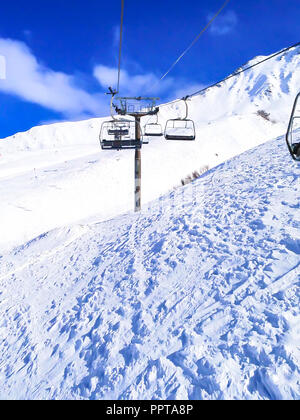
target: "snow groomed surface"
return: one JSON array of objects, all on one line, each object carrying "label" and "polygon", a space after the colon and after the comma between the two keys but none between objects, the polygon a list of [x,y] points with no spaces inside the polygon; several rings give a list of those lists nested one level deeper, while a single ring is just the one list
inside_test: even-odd
[{"label": "snow groomed surface", "polygon": [[299,399],[300,325],[299,303],[300,247],[299,229],[300,225],[300,167],[290,160],[283,138],[278,138],[216,167],[193,183],[172,192],[153,202],[138,215],[127,214],[113,220],[99,223],[96,219],[45,233],[24,245],[0,255],[0,338],[0,398],[60,399]]}]

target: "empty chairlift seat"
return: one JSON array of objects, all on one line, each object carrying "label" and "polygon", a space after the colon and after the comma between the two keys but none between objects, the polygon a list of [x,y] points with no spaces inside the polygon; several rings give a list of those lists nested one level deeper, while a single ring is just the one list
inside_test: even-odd
[{"label": "empty chairlift seat", "polygon": [[174,119],[172,120],[168,120],[166,124],[165,131],[165,136],[166,140],[175,140],[188,141],[192,141],[196,139],[195,126],[193,121],[188,119]]},{"label": "empty chairlift seat", "polygon": [[142,138],[139,140],[136,139],[135,121],[129,120],[113,120],[109,121],[105,121],[101,127],[100,138],[100,142],[102,150],[110,150],[133,149],[140,149],[142,146]]},{"label": "empty chairlift seat", "polygon": [[157,123],[148,123],[150,124],[146,124],[144,128],[144,135],[148,137],[153,137],[151,136],[159,137],[163,136],[163,130],[161,125]]},{"label": "empty chairlift seat", "polygon": [[182,98],[184,102],[186,110],[185,117],[181,118],[171,119],[167,121],[165,128],[165,140],[192,141],[196,139],[196,134],[194,121],[188,118],[188,106],[187,101],[188,97]]}]

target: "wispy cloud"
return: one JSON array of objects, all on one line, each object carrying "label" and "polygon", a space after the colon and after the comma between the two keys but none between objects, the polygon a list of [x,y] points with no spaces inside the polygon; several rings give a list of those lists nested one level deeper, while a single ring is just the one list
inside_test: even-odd
[{"label": "wispy cloud", "polygon": [[[92,74],[75,76],[60,72],[54,71],[39,61],[25,43],[16,40],[0,38],[0,77],[4,76],[5,64],[6,62],[6,78],[0,81],[0,91],[16,96],[25,101],[37,104],[56,112],[61,113],[63,117],[69,119],[88,118],[92,116],[104,116],[109,114],[109,102],[104,93],[109,86],[116,87],[117,75],[117,68],[99,64],[94,67]],[[176,99],[203,87],[189,79],[169,77],[161,81],[155,73],[142,71],[140,66],[136,64],[133,74],[125,69],[121,70],[121,94],[125,96],[158,96],[166,100]],[[95,78],[99,84],[99,89],[91,93],[86,90],[82,82],[84,78]]]},{"label": "wispy cloud", "polygon": [[23,32],[24,37],[27,41],[31,41],[33,37],[33,35],[32,31],[31,31],[27,29],[23,30]]},{"label": "wispy cloud", "polygon": [[55,72],[39,62],[32,53],[25,43],[16,40],[0,38],[0,54],[5,57],[6,65],[6,79],[0,81],[0,91],[18,96],[24,100],[35,103],[47,108],[64,114],[71,117],[84,114],[90,115],[94,115],[100,112],[103,107],[103,100],[96,94],[91,94],[76,86],[76,81],[74,76],[66,74],[62,72]]},{"label": "wispy cloud", "polygon": [[[219,16],[214,22],[210,28],[210,32],[211,34],[219,36],[226,35],[234,30],[238,22],[238,17],[236,13],[232,10],[230,10],[225,13],[224,14]],[[208,21],[209,20],[214,16],[211,14],[207,16]]]},{"label": "wispy cloud", "polygon": [[[188,81],[182,78],[174,78],[170,77],[160,81],[159,77],[152,72],[134,75],[130,75],[126,70],[121,70],[121,86],[120,93],[125,96],[143,96],[147,95],[156,96],[162,96],[167,99],[181,97],[193,92],[193,91],[201,88],[202,86],[192,81]],[[105,88],[116,85],[117,75],[117,68],[99,65],[94,68],[94,76],[102,87]]]}]

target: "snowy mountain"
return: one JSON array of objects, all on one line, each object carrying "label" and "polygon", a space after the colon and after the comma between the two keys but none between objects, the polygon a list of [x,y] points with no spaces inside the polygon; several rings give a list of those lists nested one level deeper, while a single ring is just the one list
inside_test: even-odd
[{"label": "snowy mountain", "polygon": [[0,398],[64,399],[299,399],[300,325],[299,301],[300,255],[299,229],[300,225],[300,167],[291,161],[282,138],[278,138],[211,170],[198,180],[161,198],[139,214],[128,214],[110,221],[99,223],[97,219],[48,232],[9,252],[2,254],[0,261],[1,303]]},{"label": "snowy mountain", "polygon": [[[98,141],[101,120],[96,119],[76,123],[62,123],[38,127],[0,141],[0,232],[0,248],[20,244],[44,232],[95,214],[103,221],[133,209],[133,152],[101,152]],[[197,140],[188,144],[180,142],[168,142],[163,139],[152,138],[149,145],[145,146],[142,153],[142,204],[148,203],[181,184],[181,180],[194,171],[203,172],[207,167],[212,168],[230,158],[284,133],[294,98],[300,86],[300,46],[284,54],[231,79],[201,95],[194,97],[189,101],[190,115],[196,122]],[[182,115],[185,107],[181,101],[161,108],[159,119],[163,126],[167,119]],[[262,59],[258,57],[247,65]]]},{"label": "snowy mountain", "polygon": [[[142,149],[142,188],[143,210],[138,214],[133,214],[133,151],[102,152],[98,142],[101,119],[37,127],[0,141],[0,398],[59,399],[299,399],[300,321],[299,301],[300,257],[300,168],[290,158],[283,138],[293,102],[300,85],[300,46],[190,100],[190,115],[196,122],[197,140],[188,144],[153,138]],[[162,106],[159,116],[161,124],[185,110],[181,102]],[[196,170],[205,174],[182,188],[181,181]]]}]

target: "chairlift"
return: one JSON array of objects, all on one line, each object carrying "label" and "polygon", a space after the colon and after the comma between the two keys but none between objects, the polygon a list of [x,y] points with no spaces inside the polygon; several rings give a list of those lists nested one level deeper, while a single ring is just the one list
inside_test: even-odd
[{"label": "chairlift", "polygon": [[292,149],[292,154],[295,159],[300,161],[300,115],[299,117],[295,117],[293,118],[291,131],[289,136],[291,151]]},{"label": "chairlift", "polygon": [[101,127],[100,138],[100,142],[102,150],[141,149],[143,142],[141,133],[141,139],[139,140],[136,139],[136,125],[135,121],[131,120],[117,119],[112,120],[103,122]]},{"label": "chairlift", "polygon": [[182,99],[184,101],[186,108],[186,114],[184,118],[171,119],[167,121],[164,134],[166,140],[192,141],[196,140],[196,134],[194,121],[188,118],[188,110],[187,97]]},{"label": "chairlift", "polygon": [[[160,109],[154,105],[159,98],[127,97],[114,97],[118,93],[111,88],[109,88],[109,93],[111,96],[111,101],[110,105],[111,113],[111,120],[103,122],[102,124],[99,138],[102,150],[140,149],[143,144],[147,144],[148,142],[144,140],[140,122],[140,118],[147,115],[155,115]],[[116,118],[115,112],[122,118]],[[129,119],[124,116],[135,118],[133,120]],[[146,106],[141,104],[146,101]]]},{"label": "chairlift", "polygon": [[300,95],[300,91],[295,100],[292,112],[289,123],[288,130],[286,136],[286,142],[290,153],[293,159],[300,162],[300,99],[299,101]]},{"label": "chairlift", "polygon": [[147,123],[144,127],[144,135],[147,137],[159,137],[163,136],[163,130],[161,124],[158,123],[158,114],[156,114],[156,122],[154,123]]}]

